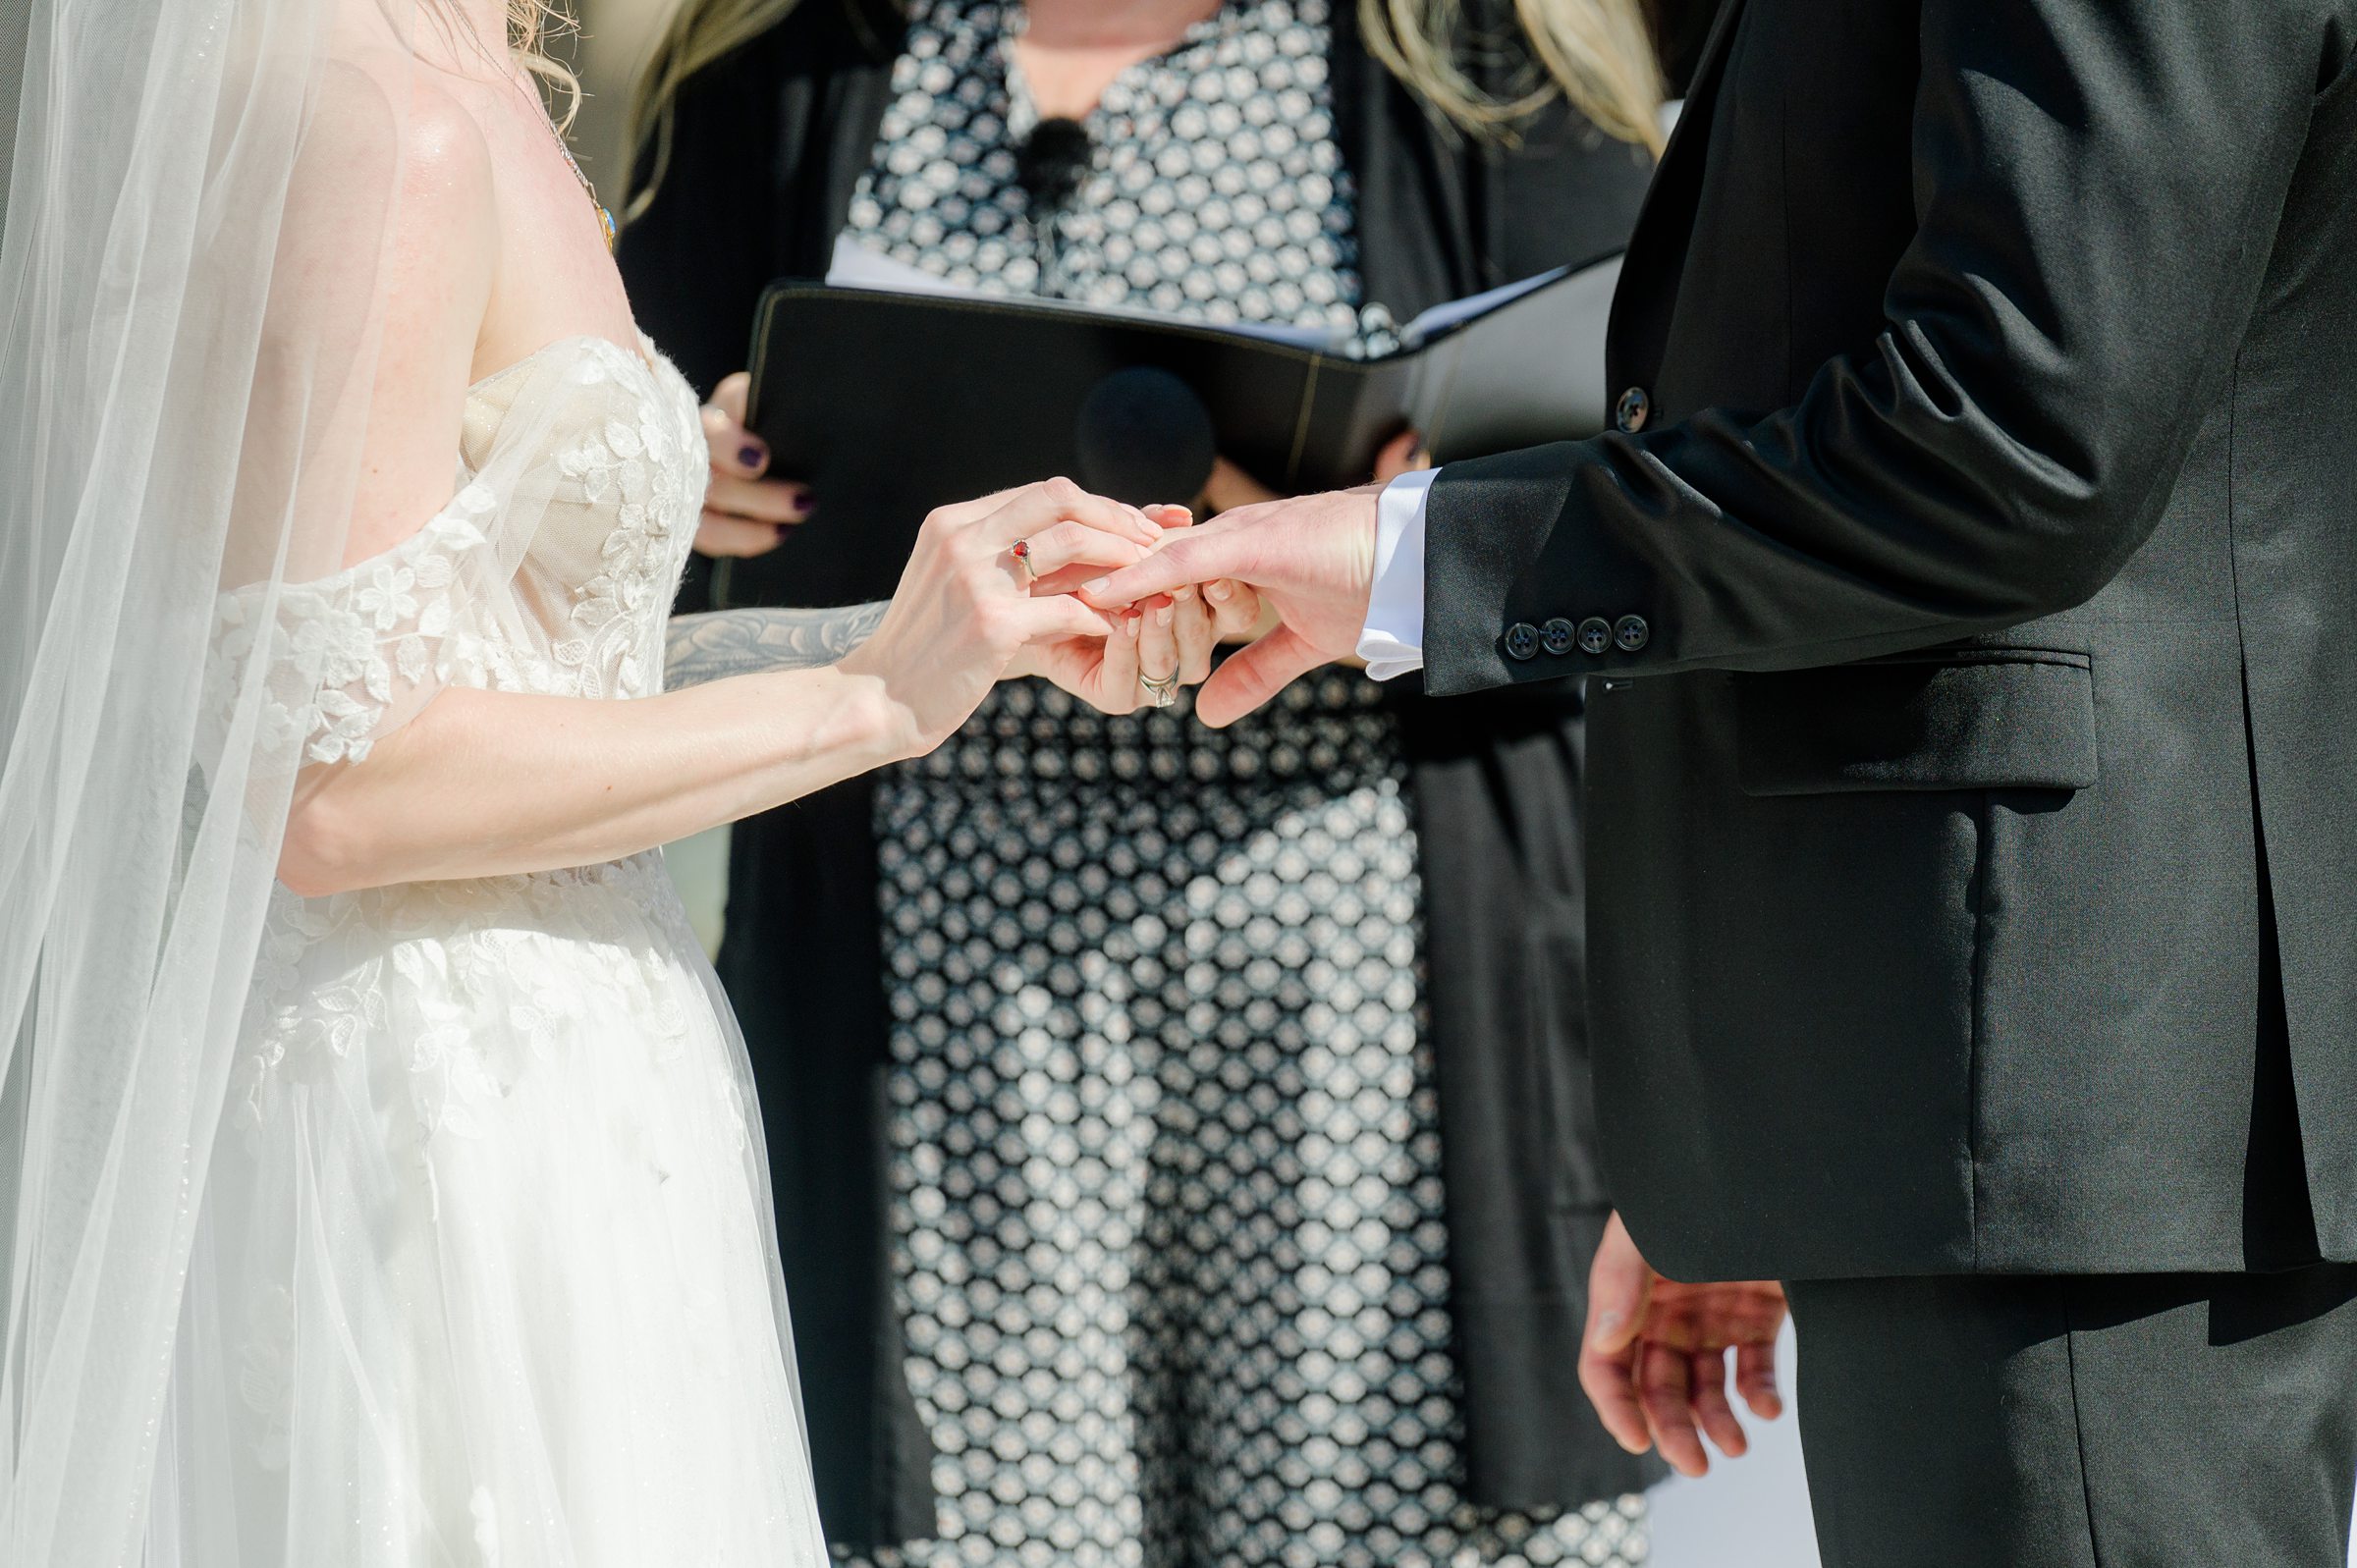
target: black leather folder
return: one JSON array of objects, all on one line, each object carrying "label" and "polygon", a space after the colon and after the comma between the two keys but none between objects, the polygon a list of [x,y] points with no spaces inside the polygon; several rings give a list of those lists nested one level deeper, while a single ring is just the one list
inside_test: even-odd
[{"label": "black leather folder", "polygon": [[[748,422],[772,447],[772,473],[812,483],[817,513],[762,564],[761,577],[803,606],[835,605],[889,597],[927,511],[1054,474],[1089,477],[1079,423],[1084,406],[1115,372],[1150,365],[1183,380],[1209,415],[1219,451],[1282,494],[1365,483],[1382,443],[1413,426],[1441,461],[1596,432],[1605,420],[1602,338],[1619,258],[1617,253],[1432,311],[1402,330],[1398,348],[1377,356],[1145,315],[974,295],[913,294],[791,280],[771,286],[756,312]],[[1120,495],[1130,503],[1192,501],[1191,495]]]}]

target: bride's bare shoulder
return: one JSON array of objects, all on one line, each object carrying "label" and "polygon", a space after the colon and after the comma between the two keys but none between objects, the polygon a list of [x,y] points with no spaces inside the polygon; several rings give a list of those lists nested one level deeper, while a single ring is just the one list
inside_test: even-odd
[{"label": "bride's bare shoulder", "polygon": [[272,314],[289,361],[301,368],[330,353],[365,386],[368,415],[346,560],[371,557],[413,531],[446,501],[476,344],[488,309],[499,251],[494,160],[463,81],[390,51],[359,51],[337,59],[321,81],[290,200]]},{"label": "bride's bare shoulder", "polygon": [[479,117],[479,89],[466,78],[424,59],[378,47],[342,55],[325,66],[306,134],[300,177],[392,198],[444,226],[454,221],[495,217],[492,156]]},{"label": "bride's bare shoulder", "polygon": [[456,85],[427,65],[378,49],[341,56],[325,67],[289,190],[283,232],[283,274],[292,288],[318,297],[344,319],[378,320],[390,331],[473,342],[487,298],[497,250],[497,208],[492,158],[482,128]]}]

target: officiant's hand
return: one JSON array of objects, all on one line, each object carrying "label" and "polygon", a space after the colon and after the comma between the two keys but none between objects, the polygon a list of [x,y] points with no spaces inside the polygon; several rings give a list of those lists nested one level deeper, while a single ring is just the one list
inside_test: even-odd
[{"label": "officiant's hand", "polygon": [[743,424],[750,376],[742,371],[723,379],[701,415],[709,450],[710,477],[695,542],[695,549],[709,557],[746,558],[765,554],[779,547],[786,529],[808,519],[815,506],[811,490],[798,482],[764,477],[771,458],[766,444]]},{"label": "officiant's hand", "polygon": [[1773,1281],[1690,1284],[1670,1280],[1649,1268],[1617,1213],[1611,1217],[1591,1271],[1589,1317],[1579,1364],[1579,1379],[1609,1433],[1630,1453],[1658,1446],[1665,1460],[1682,1475],[1701,1476],[1710,1468],[1703,1434],[1729,1458],[1744,1454],[1748,1441],[1727,1398],[1727,1350],[1734,1351],[1733,1386],[1756,1417],[1775,1420],[1783,1407],[1776,1382],[1775,1350],[1786,1309],[1782,1289]]},{"label": "officiant's hand", "polygon": [[1173,539],[1150,560],[1084,584],[1082,596],[1100,609],[1119,610],[1191,584],[1230,580],[1254,590],[1277,612],[1280,624],[1238,651],[1210,676],[1197,700],[1196,714],[1216,729],[1260,707],[1294,678],[1321,665],[1353,655],[1364,622],[1373,576],[1379,484],[1368,487],[1238,508]]}]

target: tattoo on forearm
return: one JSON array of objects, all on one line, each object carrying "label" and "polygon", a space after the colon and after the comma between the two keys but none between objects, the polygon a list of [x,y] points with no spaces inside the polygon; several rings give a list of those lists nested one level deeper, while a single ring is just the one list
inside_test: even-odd
[{"label": "tattoo on forearm", "polygon": [[748,608],[673,618],[669,627],[666,660],[666,684],[674,689],[744,674],[816,667],[840,661],[873,633],[888,607],[882,602],[847,608],[823,610]]}]

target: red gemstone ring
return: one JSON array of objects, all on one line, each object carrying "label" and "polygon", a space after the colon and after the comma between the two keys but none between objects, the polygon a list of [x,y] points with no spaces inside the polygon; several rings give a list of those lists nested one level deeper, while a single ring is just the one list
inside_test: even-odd
[{"label": "red gemstone ring", "polygon": [[1010,554],[1023,568],[1026,580],[1037,581],[1037,570],[1031,560],[1032,550],[1028,540],[1018,538],[1010,547]]}]

